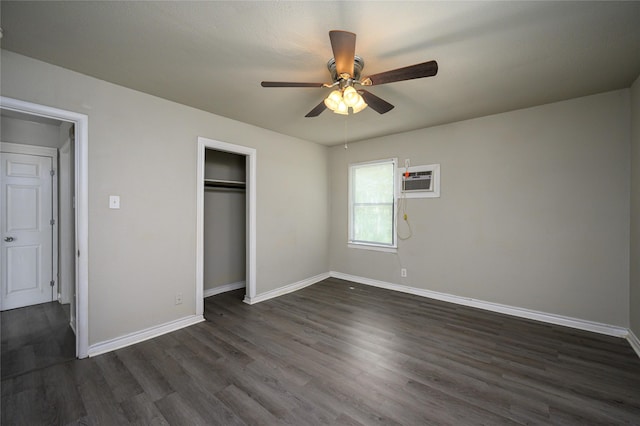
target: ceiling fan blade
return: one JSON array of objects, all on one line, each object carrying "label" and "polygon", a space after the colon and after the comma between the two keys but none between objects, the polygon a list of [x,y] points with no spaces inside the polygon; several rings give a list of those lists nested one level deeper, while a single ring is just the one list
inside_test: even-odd
[{"label": "ceiling fan blade", "polygon": [[353,33],[345,31],[334,31],[329,32],[330,39],[336,66],[336,71],[339,76],[346,73],[353,78],[354,73],[354,65],[355,51],[356,35]]},{"label": "ceiling fan blade", "polygon": [[365,90],[359,90],[360,93],[367,105],[380,114],[384,114],[394,108],[394,105],[393,105],[371,93]]},{"label": "ceiling fan blade", "polygon": [[315,117],[319,115],[327,108],[323,100],[320,104],[319,104],[308,113],[304,116],[307,117]]},{"label": "ceiling fan blade", "polygon": [[428,77],[436,75],[438,70],[438,66],[437,61],[430,61],[397,69],[372,75],[362,80],[362,85],[377,85],[413,79]]},{"label": "ceiling fan blade", "polygon": [[294,82],[278,82],[268,81],[264,81],[260,83],[262,87],[319,87],[319,88],[324,86],[324,83],[316,83]]}]

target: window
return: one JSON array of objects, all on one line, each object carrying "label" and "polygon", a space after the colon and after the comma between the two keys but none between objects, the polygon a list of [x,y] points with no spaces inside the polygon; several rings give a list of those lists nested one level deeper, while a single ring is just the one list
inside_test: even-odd
[{"label": "window", "polygon": [[396,245],[395,218],[395,189],[394,180],[397,159],[385,160],[365,163],[351,164],[349,168],[349,244],[358,247],[368,246],[372,248],[378,247],[395,249]]}]

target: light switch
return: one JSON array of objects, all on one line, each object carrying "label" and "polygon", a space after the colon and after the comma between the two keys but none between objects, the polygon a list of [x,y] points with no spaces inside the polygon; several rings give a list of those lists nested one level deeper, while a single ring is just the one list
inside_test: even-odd
[{"label": "light switch", "polygon": [[119,209],[120,207],[120,197],[115,195],[110,195],[109,198],[109,208],[112,209]]}]

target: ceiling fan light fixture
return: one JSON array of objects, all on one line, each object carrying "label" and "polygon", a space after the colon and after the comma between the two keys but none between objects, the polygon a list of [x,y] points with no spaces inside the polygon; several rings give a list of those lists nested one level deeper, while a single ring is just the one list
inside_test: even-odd
[{"label": "ceiling fan light fixture", "polygon": [[348,107],[343,100],[338,105],[336,109],[334,111],[335,113],[343,115],[348,115]]},{"label": "ceiling fan light fixture", "polygon": [[353,86],[349,86],[344,89],[343,96],[343,97],[345,104],[349,107],[353,107],[358,103],[361,98],[361,97],[358,93]]},{"label": "ceiling fan light fixture", "polygon": [[327,97],[324,101],[325,105],[332,111],[336,111],[339,106],[340,103],[343,102],[343,98],[341,92],[338,90],[333,90]]},{"label": "ceiling fan light fixture", "polygon": [[362,97],[353,86],[349,86],[342,90],[335,90],[330,93],[324,101],[325,106],[332,111],[338,114],[345,115],[349,115],[349,108],[351,108],[354,115],[368,106]]},{"label": "ceiling fan light fixture", "polygon": [[354,114],[359,112],[365,109],[368,105],[364,100],[360,94],[358,94],[358,101],[354,106],[353,104],[352,109]]}]

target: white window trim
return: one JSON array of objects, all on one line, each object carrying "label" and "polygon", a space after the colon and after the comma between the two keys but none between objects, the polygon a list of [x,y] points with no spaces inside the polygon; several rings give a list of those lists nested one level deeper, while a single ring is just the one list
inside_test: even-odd
[{"label": "white window trim", "polygon": [[348,242],[347,246],[350,248],[367,250],[383,252],[392,253],[397,253],[397,247],[388,246],[384,245],[379,245],[368,243]]},{"label": "white window trim", "polygon": [[[397,198],[399,189],[395,177],[398,167],[398,158],[390,158],[363,162],[351,163],[348,166],[348,229],[347,244],[348,248],[353,248],[393,253],[397,253]],[[393,241],[391,245],[366,242],[352,241],[353,218],[352,187],[352,166],[361,166],[375,164],[387,163],[392,161],[394,170],[393,199],[393,224],[392,235]]]}]

